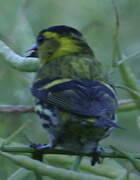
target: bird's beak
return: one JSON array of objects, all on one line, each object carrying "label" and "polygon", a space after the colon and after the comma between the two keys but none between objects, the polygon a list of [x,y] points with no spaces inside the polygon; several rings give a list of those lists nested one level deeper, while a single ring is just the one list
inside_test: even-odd
[{"label": "bird's beak", "polygon": [[26,51],[27,53],[26,57],[34,57],[38,58],[38,49],[36,44],[34,44],[31,48]]}]

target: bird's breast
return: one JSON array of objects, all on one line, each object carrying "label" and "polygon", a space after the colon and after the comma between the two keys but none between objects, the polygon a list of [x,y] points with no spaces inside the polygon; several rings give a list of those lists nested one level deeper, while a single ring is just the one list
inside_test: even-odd
[{"label": "bird's breast", "polygon": [[67,115],[67,121],[65,118],[60,133],[59,138],[61,148],[62,147],[65,149],[81,152],[85,152],[89,153],[93,151],[94,147],[95,149],[97,145],[99,140],[103,139],[107,134],[109,132],[109,128],[105,128],[99,127],[94,126],[92,120],[89,120],[91,118],[88,118],[88,121],[85,119],[81,119],[81,117],[67,113],[67,114],[65,112],[65,116],[63,115],[64,119]]}]

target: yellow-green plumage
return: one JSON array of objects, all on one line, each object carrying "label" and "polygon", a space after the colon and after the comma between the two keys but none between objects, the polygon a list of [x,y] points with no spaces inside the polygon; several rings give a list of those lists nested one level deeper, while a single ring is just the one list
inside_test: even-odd
[{"label": "yellow-green plumage", "polygon": [[40,32],[37,39],[37,46],[36,50],[41,62],[40,65],[40,69],[37,73],[32,89],[32,93],[36,98],[36,111],[42,120],[42,124],[47,130],[50,136],[50,144],[52,147],[58,145],[65,149],[83,152],[93,152],[97,151],[99,141],[108,135],[112,127],[118,127],[115,123],[115,112],[117,108],[117,100],[113,88],[106,84],[107,80],[104,75],[101,65],[96,59],[93,52],[83,38],[80,32],[70,27],[64,26],[56,26],[47,29]]}]

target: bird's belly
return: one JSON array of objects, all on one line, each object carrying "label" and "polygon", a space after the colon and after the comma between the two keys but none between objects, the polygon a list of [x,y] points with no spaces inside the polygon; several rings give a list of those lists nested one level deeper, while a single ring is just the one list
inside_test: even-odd
[{"label": "bird's belly", "polygon": [[93,150],[97,148],[99,140],[103,139],[106,135],[108,131],[108,128],[97,127],[92,124],[94,123],[85,123],[81,121],[73,122],[75,121],[67,121],[62,127],[59,136],[59,142],[61,147],[68,150],[72,150],[78,152],[85,152],[89,153],[94,151]]},{"label": "bird's belly", "polygon": [[[71,150],[77,152],[85,152],[89,153],[91,152],[98,147],[98,142],[102,139],[109,135],[111,128],[106,128],[94,126],[94,119],[90,118],[84,118],[80,116],[65,112],[63,112],[59,111],[59,117],[57,123],[52,123],[48,120],[51,120],[52,116],[48,119],[45,119],[51,114],[45,114],[49,112],[49,111],[41,105],[36,105],[36,110],[40,117],[41,118],[43,127],[46,128],[51,138],[56,139],[56,144],[57,144],[62,148],[67,150]],[[48,125],[46,126],[43,125]]]}]

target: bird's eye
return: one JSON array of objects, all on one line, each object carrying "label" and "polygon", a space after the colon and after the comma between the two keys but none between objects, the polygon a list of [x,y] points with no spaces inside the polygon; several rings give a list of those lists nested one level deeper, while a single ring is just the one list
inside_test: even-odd
[{"label": "bird's eye", "polygon": [[45,39],[44,36],[39,36],[37,40],[37,44],[40,45],[44,42]]}]

